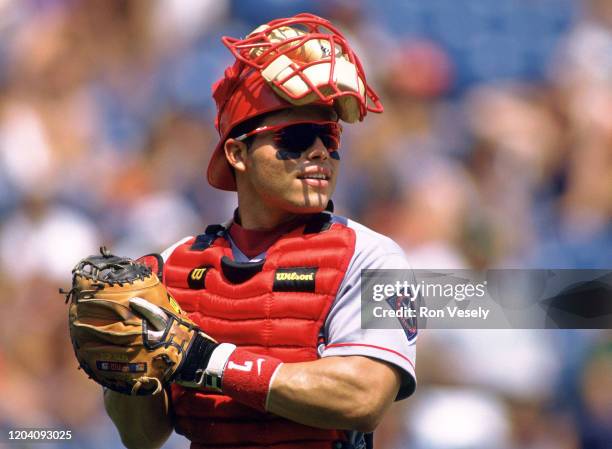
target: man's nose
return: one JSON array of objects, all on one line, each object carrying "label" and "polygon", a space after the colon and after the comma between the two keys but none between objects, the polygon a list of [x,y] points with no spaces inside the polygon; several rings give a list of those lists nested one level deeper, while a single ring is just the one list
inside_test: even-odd
[{"label": "man's nose", "polygon": [[306,149],[308,159],[321,159],[326,160],[329,156],[329,152],[327,148],[324,144],[319,136],[317,136],[314,141],[310,148]]}]

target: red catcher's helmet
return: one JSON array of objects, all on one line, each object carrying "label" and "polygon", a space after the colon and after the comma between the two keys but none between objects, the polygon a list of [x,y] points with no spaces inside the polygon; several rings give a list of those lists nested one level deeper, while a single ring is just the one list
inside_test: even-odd
[{"label": "red catcher's helmet", "polygon": [[303,13],[290,18],[277,19],[257,28],[244,39],[223,37],[222,41],[236,58],[235,64],[225,70],[224,77],[213,85],[213,94],[217,107],[216,127],[220,135],[220,140],[212,154],[207,173],[208,180],[211,185],[223,190],[236,190],[235,178],[224,154],[224,144],[233,128],[245,121],[259,115],[296,106],[311,104],[322,104],[334,108],[341,120],[351,123],[364,118],[368,111],[379,113],[384,111],[377,95],[367,84],[363,67],[343,35],[328,21],[315,15]]}]

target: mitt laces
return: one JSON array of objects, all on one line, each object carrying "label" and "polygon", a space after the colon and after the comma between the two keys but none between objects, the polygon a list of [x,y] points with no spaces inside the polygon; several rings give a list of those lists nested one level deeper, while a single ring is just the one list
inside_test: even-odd
[{"label": "mitt laces", "polygon": [[[79,262],[73,270],[72,286],[71,290],[59,289],[60,294],[65,295],[65,303],[67,303],[76,296],[81,297],[91,296],[106,286],[112,286],[116,285],[123,286],[138,280],[144,280],[151,275],[151,270],[144,265],[136,263],[130,259],[126,258],[119,258],[111,254],[109,250],[103,245],[100,249],[101,256],[91,256]],[[83,285],[79,285],[78,278],[81,277],[91,282],[88,289]]]}]

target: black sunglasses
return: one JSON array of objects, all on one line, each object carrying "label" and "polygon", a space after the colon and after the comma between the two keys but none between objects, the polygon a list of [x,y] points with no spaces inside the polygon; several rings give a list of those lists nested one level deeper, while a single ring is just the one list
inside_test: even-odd
[{"label": "black sunglasses", "polygon": [[322,142],[328,150],[335,151],[339,149],[340,139],[342,128],[339,123],[332,121],[314,122],[316,121],[303,121],[280,125],[265,126],[259,127],[249,132],[236,137],[235,140],[242,141],[254,135],[269,132],[274,132],[273,140],[276,147],[284,150],[302,152],[308,149],[314,144],[317,137],[321,139]]}]

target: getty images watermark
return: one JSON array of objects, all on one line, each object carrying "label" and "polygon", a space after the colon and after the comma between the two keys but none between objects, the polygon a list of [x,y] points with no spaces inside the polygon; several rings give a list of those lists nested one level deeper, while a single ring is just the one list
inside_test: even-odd
[{"label": "getty images watermark", "polygon": [[479,329],[505,329],[512,328],[533,329],[570,328],[593,329],[612,329],[612,270],[528,270],[506,269],[480,272],[472,270],[363,270],[361,276],[361,316],[363,328],[386,329],[401,327],[412,332],[418,328]]}]

